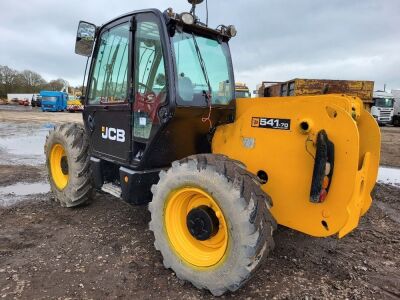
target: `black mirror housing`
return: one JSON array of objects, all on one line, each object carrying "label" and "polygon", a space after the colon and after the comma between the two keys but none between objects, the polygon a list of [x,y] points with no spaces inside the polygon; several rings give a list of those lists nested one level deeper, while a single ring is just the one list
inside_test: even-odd
[{"label": "black mirror housing", "polygon": [[76,54],[84,56],[89,57],[92,55],[93,47],[95,39],[97,26],[93,24],[88,22],[82,21],[80,21],[78,27],[76,38],[75,51]]}]

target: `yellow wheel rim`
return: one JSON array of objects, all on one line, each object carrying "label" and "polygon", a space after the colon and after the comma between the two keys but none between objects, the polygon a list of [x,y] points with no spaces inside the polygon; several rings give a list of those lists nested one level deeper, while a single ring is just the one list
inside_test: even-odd
[{"label": "yellow wheel rim", "polygon": [[[226,221],[221,209],[216,202],[210,195],[199,188],[191,187],[186,187],[175,191],[170,195],[165,206],[164,217],[166,232],[170,243],[175,253],[188,263],[196,267],[210,267],[215,265],[222,261],[226,253],[228,245],[228,233]],[[208,239],[203,241],[196,239],[190,232],[187,226],[187,217],[190,211],[201,206],[206,206],[212,209],[218,219],[219,226],[217,233]]]},{"label": "yellow wheel rim", "polygon": [[64,148],[61,144],[54,144],[51,149],[50,154],[50,159],[49,157],[51,174],[54,183],[59,190],[63,190],[67,186],[69,177],[68,172],[68,163],[66,155]]}]

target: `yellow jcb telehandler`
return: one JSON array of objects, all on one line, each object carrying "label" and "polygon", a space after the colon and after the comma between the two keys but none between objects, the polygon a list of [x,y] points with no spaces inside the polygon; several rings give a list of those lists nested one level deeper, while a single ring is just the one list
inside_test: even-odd
[{"label": "yellow jcb telehandler", "polygon": [[358,98],[337,95],[244,99],[234,99],[235,83],[228,41],[236,35],[235,27],[222,25],[213,30],[195,16],[195,7],[201,0],[189,0],[192,6],[191,12],[177,13],[169,8],[163,13],[156,9],[135,11],[116,18],[99,27],[84,21],[79,22],[75,53],[91,58],[83,115],[84,126],[77,124],[58,125],[48,135],[45,147],[50,184],[56,200],[63,206],[72,207],[88,201],[99,189],[133,204],[147,204],[151,214],[150,230],[154,233],[154,245],[162,254],[165,267],[173,269],[177,276],[216,295],[236,290],[249,280],[274,247],[273,230],[280,224],[316,237],[335,235],[342,237],[357,227],[360,218],[371,205],[371,191],[376,181],[380,149],[380,134],[377,124]]}]

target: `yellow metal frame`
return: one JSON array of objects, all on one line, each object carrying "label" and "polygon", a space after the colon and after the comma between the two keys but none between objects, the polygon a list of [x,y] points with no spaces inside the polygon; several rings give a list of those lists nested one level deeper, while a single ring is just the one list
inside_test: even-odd
[{"label": "yellow metal frame", "polygon": [[[168,198],[164,210],[164,225],[167,236],[172,248],[179,257],[185,262],[193,267],[202,268],[214,267],[223,261],[227,251],[229,236],[226,222],[222,211],[216,201],[205,191],[197,187],[183,187],[172,192]],[[204,205],[213,209],[219,221],[219,229],[216,235],[205,241],[201,241],[194,238],[190,233],[187,227],[186,222],[187,216],[192,209]]]},{"label": "yellow metal frame", "polygon": [[[271,211],[278,223],[313,236],[322,237],[337,234],[341,237],[348,233],[358,225],[359,219],[371,205],[371,192],[376,180],[379,165],[380,147],[380,133],[378,125],[371,115],[363,107],[362,101],[358,98],[339,95],[284,97],[268,98],[255,98],[250,101],[241,99],[237,100],[236,119],[234,123],[218,127],[213,139],[212,148],[213,153],[221,153],[244,163],[249,171],[255,174],[260,171],[266,171],[269,181],[261,187],[272,197],[273,205]],[[314,162],[316,135],[322,128],[326,131],[329,138],[335,146],[334,170],[328,195],[323,203],[311,203],[309,198]],[[285,130],[256,127],[253,119],[259,117],[291,119],[290,130]],[[309,125],[307,130],[302,129],[300,125],[303,121]]]},{"label": "yellow metal frame", "polygon": [[64,147],[60,144],[54,144],[51,149],[50,154],[49,160],[50,162],[50,168],[52,179],[57,189],[62,190],[67,186],[69,178],[69,174],[63,174],[61,166],[61,161],[64,156],[66,156],[66,153]]}]

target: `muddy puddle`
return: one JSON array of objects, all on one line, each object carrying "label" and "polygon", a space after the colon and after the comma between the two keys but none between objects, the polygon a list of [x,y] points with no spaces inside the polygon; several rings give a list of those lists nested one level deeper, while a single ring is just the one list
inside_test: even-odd
[{"label": "muddy puddle", "polygon": [[398,187],[400,187],[400,168],[382,167],[380,167],[378,173],[378,177],[377,181],[381,183],[389,184]]},{"label": "muddy puddle", "polygon": [[32,199],[34,195],[47,193],[50,191],[50,187],[48,183],[42,182],[30,183],[18,182],[18,183],[4,187],[0,187],[0,206],[4,207],[13,205],[20,202]]},{"label": "muddy puddle", "polygon": [[34,165],[34,166],[43,164],[45,161],[43,150],[46,136],[49,130],[55,126],[51,123],[43,124],[33,124],[25,123],[19,124],[4,122],[0,123],[0,164],[14,165]]}]

